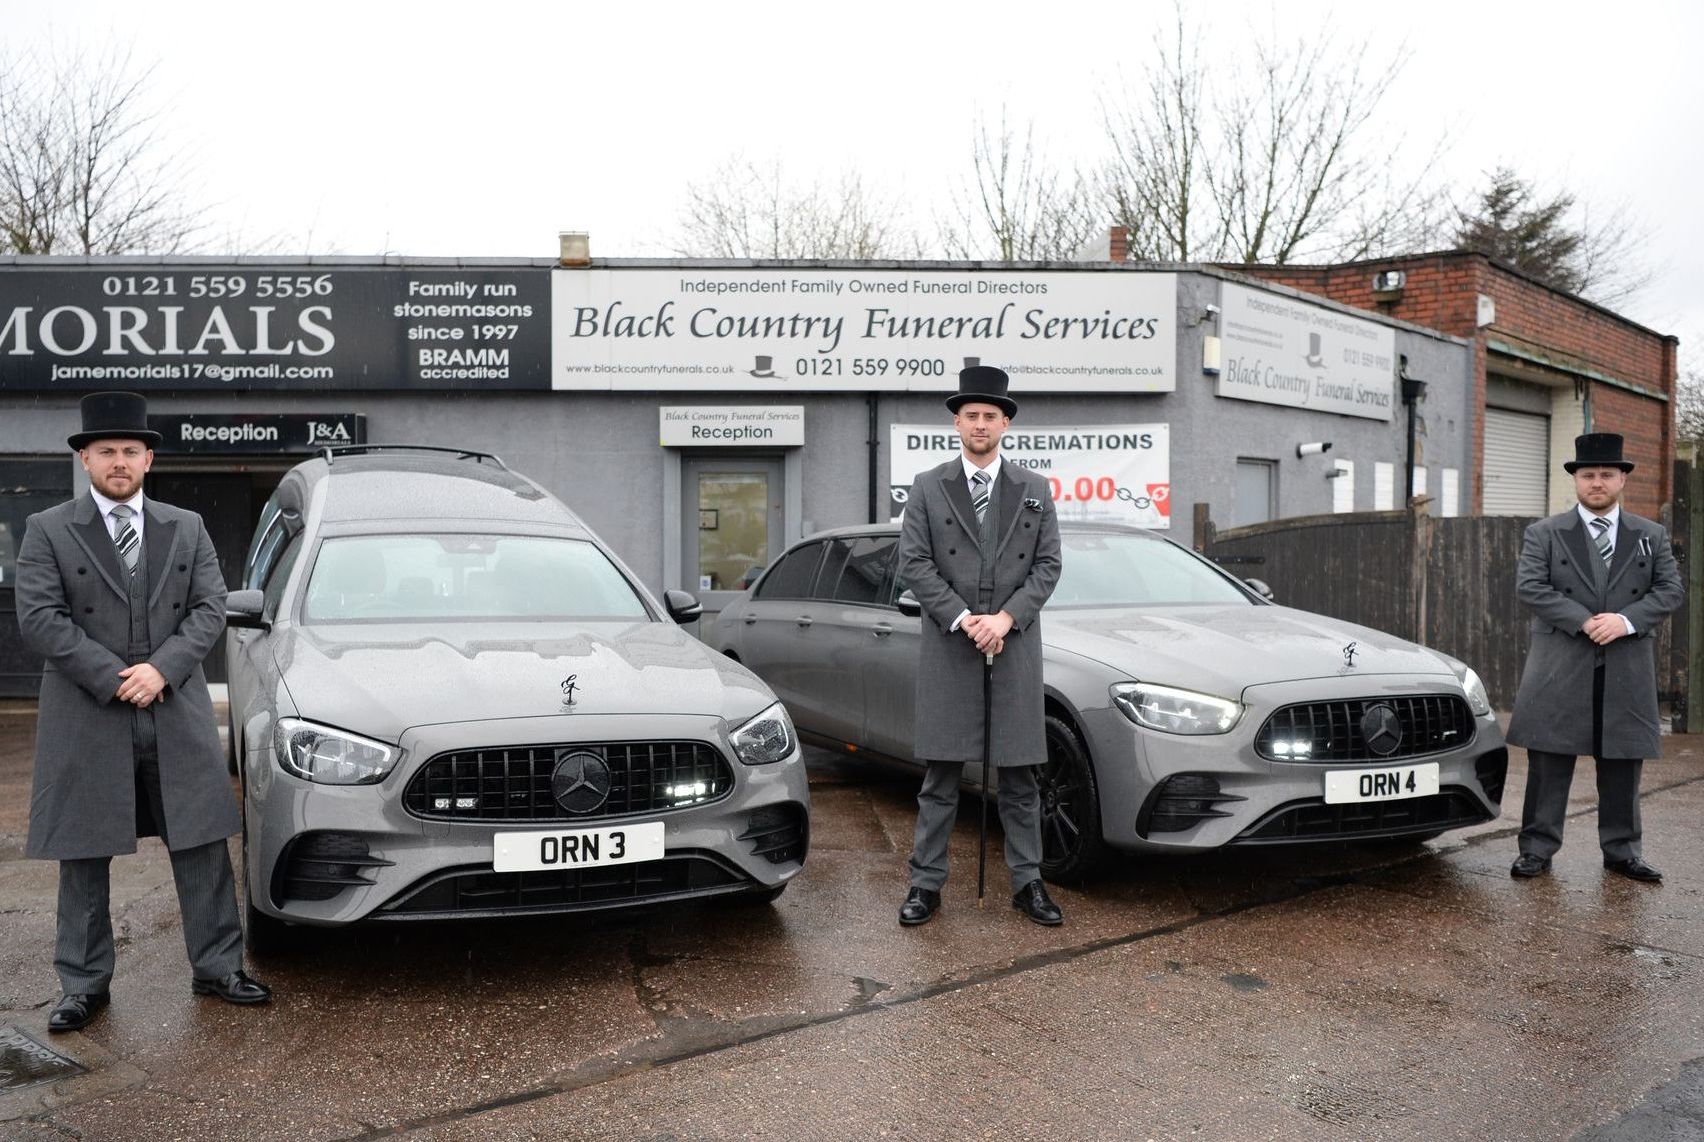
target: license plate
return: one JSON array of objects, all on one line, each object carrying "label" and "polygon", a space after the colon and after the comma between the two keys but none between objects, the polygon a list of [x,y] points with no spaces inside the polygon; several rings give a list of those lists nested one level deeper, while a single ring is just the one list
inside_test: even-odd
[{"label": "license plate", "polygon": [[1403,799],[1437,794],[1439,790],[1439,765],[1434,763],[1373,769],[1328,771],[1325,775],[1325,802],[1329,804],[1351,803]]},{"label": "license plate", "polygon": [[659,821],[601,828],[497,833],[494,838],[493,867],[497,872],[555,870],[622,864],[661,859],[664,855],[664,824]]}]

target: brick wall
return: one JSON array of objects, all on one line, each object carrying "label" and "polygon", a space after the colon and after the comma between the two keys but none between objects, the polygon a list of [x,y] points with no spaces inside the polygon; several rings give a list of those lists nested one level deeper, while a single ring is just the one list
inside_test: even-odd
[{"label": "brick wall", "polygon": [[[1666,402],[1600,382],[1589,382],[1593,430],[1621,432],[1627,439],[1627,455],[1639,466],[1628,489],[1628,510],[1655,518],[1669,499],[1673,457],[1673,400],[1676,376],[1676,342],[1574,296],[1548,288],[1479,254],[1449,252],[1331,266],[1228,266],[1224,268],[1475,341],[1475,407],[1483,410],[1491,340],[1504,343],[1565,373],[1607,376],[1671,398]],[[1482,508],[1483,415],[1473,425],[1474,468],[1470,496],[1475,513]],[[1406,273],[1405,287],[1396,296],[1374,294],[1373,277],[1384,269]],[[1494,299],[1496,320],[1485,328],[1477,326],[1477,298],[1482,293]]]}]

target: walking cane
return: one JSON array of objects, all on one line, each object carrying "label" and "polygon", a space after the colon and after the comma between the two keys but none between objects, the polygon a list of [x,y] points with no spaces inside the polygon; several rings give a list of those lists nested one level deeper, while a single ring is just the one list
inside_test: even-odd
[{"label": "walking cane", "polygon": [[977,906],[980,910],[984,905],[987,824],[987,802],[989,794],[988,777],[990,763],[991,737],[992,676],[995,654],[989,653],[985,655],[983,678],[983,704],[984,708],[981,777],[981,811],[980,815],[977,894]]}]

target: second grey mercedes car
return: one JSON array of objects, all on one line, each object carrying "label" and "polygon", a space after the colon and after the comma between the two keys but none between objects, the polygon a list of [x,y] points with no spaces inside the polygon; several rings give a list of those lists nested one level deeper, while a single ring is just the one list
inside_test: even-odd
[{"label": "second grey mercedes car", "polygon": [[290,470],[263,510],[245,567],[244,588],[229,595],[227,655],[232,741],[243,793],[249,942],[259,952],[284,942],[288,926],[569,912],[719,895],[774,899],[801,869],[808,845],[808,791],[801,753],[787,712],[763,682],[680,629],[700,612],[692,596],[670,591],[660,603],[566,505],[487,454],[416,447],[335,448]]},{"label": "second grey mercedes car", "polygon": [[[1376,630],[1276,605],[1203,557],[1152,532],[1114,525],[1061,522],[1062,575],[1042,618],[1047,754],[1041,773],[1044,874],[1054,880],[1086,874],[1109,849],[1196,850],[1225,846],[1375,838],[1422,838],[1496,817],[1502,796],[1508,756],[1483,685],[1468,665]],[[747,592],[719,614],[709,641],[765,679],[787,706],[803,736],[823,744],[911,762],[920,617],[896,571],[897,524],[842,529],[811,536],[788,549]],[[972,763],[964,775],[974,787],[979,769]]]}]

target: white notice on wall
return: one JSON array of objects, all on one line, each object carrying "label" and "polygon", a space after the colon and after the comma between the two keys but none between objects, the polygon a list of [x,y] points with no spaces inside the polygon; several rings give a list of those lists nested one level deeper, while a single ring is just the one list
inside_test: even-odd
[{"label": "white notice on wall", "polygon": [[663,406],[659,412],[659,441],[662,447],[798,447],[804,444],[804,406]]},{"label": "white notice on wall", "polygon": [[1459,513],[1459,505],[1458,470],[1446,466],[1441,472],[1440,504],[1439,515],[1446,517],[1456,517]]},{"label": "white notice on wall", "polygon": [[1427,469],[1422,466],[1415,466],[1412,470],[1412,495],[1421,497],[1427,493]]},{"label": "white notice on wall", "polygon": [[1334,513],[1348,513],[1354,511],[1354,465],[1352,461],[1341,459],[1335,461],[1335,471],[1339,474],[1332,479],[1332,509]]},{"label": "white notice on wall", "polygon": [[1394,509],[1394,464],[1375,461],[1374,469],[1373,510],[1386,511]]},{"label": "white notice on wall", "polygon": [[[1155,529],[1170,528],[1169,429],[1168,423],[1091,426],[1035,426],[1007,431],[999,450],[1003,459],[1046,476],[1060,519],[1120,523]],[[961,440],[948,426],[895,424],[891,429],[890,472],[890,518],[897,519],[904,509],[914,475],[961,455]]]},{"label": "white notice on wall", "polygon": [[1216,396],[1391,421],[1395,402],[1396,356],[1393,328],[1278,294],[1228,284],[1223,287],[1221,320],[1222,362],[1215,389]]}]

